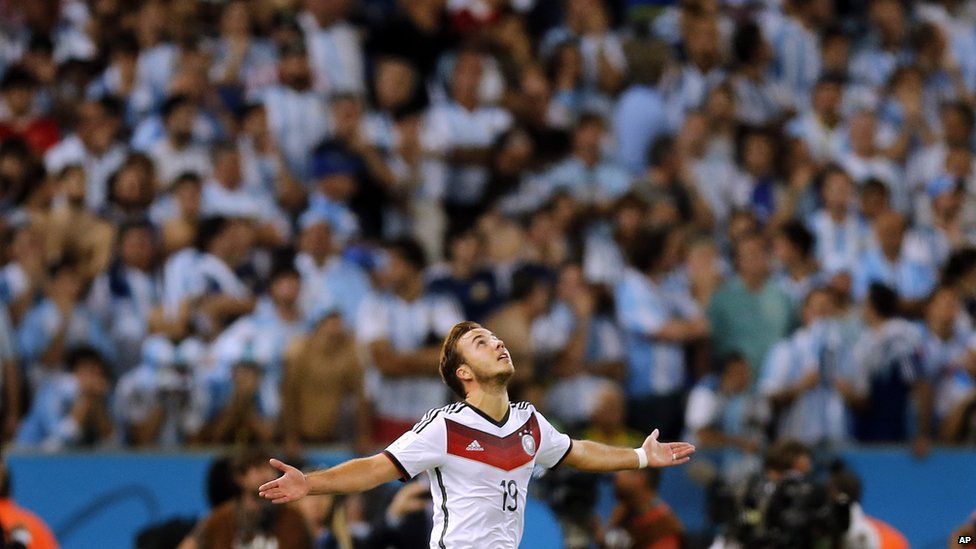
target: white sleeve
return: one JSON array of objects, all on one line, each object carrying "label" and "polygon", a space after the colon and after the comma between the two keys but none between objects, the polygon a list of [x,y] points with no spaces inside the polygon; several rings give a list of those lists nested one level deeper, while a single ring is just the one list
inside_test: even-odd
[{"label": "white sleeve", "polygon": [[389,327],[387,324],[387,315],[381,299],[374,295],[370,295],[363,300],[359,307],[356,322],[356,337],[362,344],[368,344],[372,342],[389,338]]},{"label": "white sleeve", "polygon": [[382,453],[392,461],[399,471],[403,482],[415,477],[422,472],[432,469],[441,465],[446,454],[446,428],[443,418],[438,415],[439,410],[432,410],[411,429],[402,435],[385,449]]},{"label": "white sleeve", "polygon": [[571,451],[572,445],[572,441],[569,436],[558,431],[539,412],[534,411],[535,416],[539,425],[541,433],[540,441],[540,447],[536,456],[536,463],[550,469],[559,465]]},{"label": "white sleeve", "polygon": [[685,421],[688,431],[693,433],[708,426],[712,425],[716,418],[719,407],[719,403],[714,392],[704,387],[699,386],[694,388],[691,392],[688,399],[688,403],[686,408]]},{"label": "white sleeve", "polygon": [[760,379],[759,388],[761,394],[766,397],[771,396],[783,390],[788,386],[792,354],[788,340],[783,340],[775,345],[770,352],[765,361]]}]

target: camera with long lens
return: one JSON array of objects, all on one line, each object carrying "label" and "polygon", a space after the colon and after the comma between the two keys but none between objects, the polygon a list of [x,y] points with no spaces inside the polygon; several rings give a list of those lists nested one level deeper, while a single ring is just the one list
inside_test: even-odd
[{"label": "camera with long lens", "polygon": [[736,498],[732,492],[724,487],[716,487],[713,494],[713,503],[710,510],[714,521],[722,526],[727,539],[737,542],[743,547],[769,549],[809,549],[831,547],[839,547],[839,541],[850,526],[850,501],[844,494],[831,499],[826,486],[806,476],[793,474],[776,481],[758,479],[751,483],[741,498]]}]

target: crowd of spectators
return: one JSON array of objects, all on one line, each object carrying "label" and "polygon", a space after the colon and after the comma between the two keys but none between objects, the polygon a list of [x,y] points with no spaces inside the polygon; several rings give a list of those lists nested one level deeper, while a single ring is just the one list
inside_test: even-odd
[{"label": "crowd of spectators", "polygon": [[566,0],[12,0],[0,4],[0,434],[16,446],[54,451],[85,447],[276,443],[295,456],[310,445],[344,443],[362,451],[381,447],[450,396],[437,374],[439,343],[455,321],[478,320],[505,340],[517,367],[512,397],[531,401],[568,432],[629,445],[654,428],[722,452],[719,467],[730,481],[758,472],[762,448],[785,437],[809,444],[819,459],[850,442],[908,443],[921,456],[931,443],[974,444],[976,434],[976,167],[973,106],[976,101],[976,1],[688,0],[669,2]]}]

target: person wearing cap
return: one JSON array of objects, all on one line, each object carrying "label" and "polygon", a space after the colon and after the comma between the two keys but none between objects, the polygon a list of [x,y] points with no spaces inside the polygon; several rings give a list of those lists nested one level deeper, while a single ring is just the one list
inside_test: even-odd
[{"label": "person wearing cap", "polygon": [[344,243],[359,235],[360,231],[359,217],[350,209],[350,201],[358,193],[362,167],[361,162],[342,148],[327,142],[317,147],[311,161],[311,174],[314,185],[309,201],[309,206],[299,219],[299,223],[303,224],[312,217],[319,217],[327,221],[332,229],[333,234],[338,241]]},{"label": "person wearing cap", "polygon": [[367,274],[360,266],[342,256],[340,243],[336,241],[331,225],[326,217],[315,212],[308,212],[300,218],[299,252],[295,258],[295,267],[302,277],[302,291],[300,302],[306,315],[310,319],[322,309],[336,306],[348,328],[355,328],[360,305],[371,289],[371,284]]},{"label": "person wearing cap", "polygon": [[370,446],[369,405],[364,392],[364,377],[352,332],[344,325],[342,316],[337,308],[325,307],[313,315],[309,325],[313,328],[307,335],[293,340],[286,353],[284,374],[282,415],[286,453],[293,456],[300,455],[302,447],[307,444],[319,444],[353,440],[357,449],[364,450]]},{"label": "person wearing cap", "polygon": [[204,346],[199,340],[190,338],[176,345],[164,336],[154,335],[145,339],[142,348],[142,361],[137,367],[120,378],[116,388],[115,409],[119,425],[127,442],[137,446],[157,444],[168,446],[174,446],[195,440],[203,424],[209,395],[196,372],[203,362]]}]

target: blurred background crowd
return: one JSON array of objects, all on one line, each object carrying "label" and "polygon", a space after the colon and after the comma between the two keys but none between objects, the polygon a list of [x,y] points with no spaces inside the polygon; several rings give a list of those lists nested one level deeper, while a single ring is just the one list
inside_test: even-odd
[{"label": "blurred background crowd", "polygon": [[0,3],[0,434],[14,446],[52,451],[77,448],[274,443],[295,457],[312,445],[345,444],[365,453],[393,440],[428,410],[449,403],[449,392],[437,376],[438,345],[455,321],[480,321],[506,342],[517,368],[511,397],[529,400],[570,434],[621,445],[637,445],[652,428],[716,451],[712,476],[725,486],[741,486],[762,470],[766,447],[784,439],[805,443],[815,467],[825,468],[836,449],[852,442],[901,444],[923,457],[931,444],[976,443],[976,167],[973,106],[976,99],[976,2],[969,0],[684,0],[677,2],[566,0],[5,0]]}]

